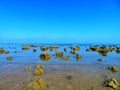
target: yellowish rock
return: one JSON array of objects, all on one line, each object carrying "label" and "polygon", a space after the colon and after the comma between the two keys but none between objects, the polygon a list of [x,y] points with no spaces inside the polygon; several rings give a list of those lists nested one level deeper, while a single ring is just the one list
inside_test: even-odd
[{"label": "yellowish rock", "polygon": [[76,54],[76,59],[78,60],[82,58],[82,56],[78,54]]},{"label": "yellowish rock", "polygon": [[28,45],[23,45],[22,48],[22,50],[29,50],[30,48],[30,46]]},{"label": "yellowish rock", "polygon": [[9,56],[5,59],[10,60],[14,59],[13,58],[12,56]]},{"label": "yellowish rock", "polygon": [[51,57],[51,55],[47,52],[42,52],[44,53],[40,54],[40,56],[39,56],[42,61],[48,61]]},{"label": "yellowish rock", "polygon": [[59,58],[57,57],[62,57],[63,55],[63,53],[57,50],[56,53],[56,57]]},{"label": "yellowish rock", "polygon": [[3,54],[4,53],[4,49],[2,48],[0,48],[0,54]]},{"label": "yellowish rock", "polygon": [[106,86],[113,87],[111,88],[118,89],[116,88],[120,87],[120,85],[117,81],[117,80],[113,78],[107,81],[106,82]]},{"label": "yellowish rock", "polygon": [[64,60],[69,60],[69,56],[65,56],[61,58]]},{"label": "yellowish rock", "polygon": [[30,66],[26,66],[25,69],[26,70],[28,71],[32,69],[31,68]]},{"label": "yellowish rock", "polygon": [[47,46],[42,46],[40,47],[41,51],[45,51],[49,49],[48,48]]},{"label": "yellowish rock", "polygon": [[41,65],[37,64],[35,70],[34,71],[34,75],[42,75],[44,72],[43,68],[45,68]]},{"label": "yellowish rock", "polygon": [[118,68],[115,66],[112,66],[108,67],[108,71],[109,70],[113,72],[118,72]]},{"label": "yellowish rock", "polygon": [[32,82],[26,83],[28,84],[24,86],[23,90],[47,90],[47,86],[45,81],[41,79],[36,79],[38,80],[33,80]]},{"label": "yellowish rock", "polygon": [[9,51],[4,51],[5,54],[9,54]]}]

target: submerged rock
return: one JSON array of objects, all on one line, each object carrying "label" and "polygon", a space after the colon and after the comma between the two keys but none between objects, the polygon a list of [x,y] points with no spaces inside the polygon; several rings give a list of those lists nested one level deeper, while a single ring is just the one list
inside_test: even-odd
[{"label": "submerged rock", "polygon": [[41,60],[46,61],[48,61],[51,57],[49,53],[47,52],[43,52],[43,53],[39,55],[41,56],[39,56]]},{"label": "submerged rock", "polygon": [[45,81],[41,79],[35,79],[37,80],[33,80],[33,81],[26,84],[23,88],[23,90],[47,90],[47,86]]},{"label": "submerged rock", "polygon": [[29,46],[35,48],[38,46],[34,44],[30,44]]},{"label": "submerged rock", "polygon": [[105,84],[106,86],[111,87],[114,89],[118,89],[116,88],[120,87],[120,85],[117,81],[117,80],[113,78],[111,79],[106,81]]},{"label": "submerged rock", "polygon": [[45,68],[41,65],[37,64],[35,70],[34,71],[34,75],[41,75],[45,72],[44,71],[43,69]]},{"label": "submerged rock", "polygon": [[118,68],[115,66],[112,66],[108,67],[108,71],[109,70],[113,72],[118,72]]},{"label": "submerged rock", "polygon": [[8,56],[7,59],[8,60],[12,60],[14,58],[12,56]]},{"label": "submerged rock", "polygon": [[100,58],[97,60],[100,62],[102,62],[102,59]]}]

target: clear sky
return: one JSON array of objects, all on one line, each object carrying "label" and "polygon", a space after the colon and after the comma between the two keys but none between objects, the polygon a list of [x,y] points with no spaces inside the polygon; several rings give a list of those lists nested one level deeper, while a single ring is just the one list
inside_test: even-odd
[{"label": "clear sky", "polygon": [[119,43],[120,41],[120,0],[0,0],[0,42],[17,42],[15,43],[24,42],[32,42],[59,43],[93,43],[91,42],[98,43]]}]

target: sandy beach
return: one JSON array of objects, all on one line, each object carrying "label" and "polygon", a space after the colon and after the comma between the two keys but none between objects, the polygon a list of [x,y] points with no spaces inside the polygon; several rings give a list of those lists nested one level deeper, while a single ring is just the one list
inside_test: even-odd
[{"label": "sandy beach", "polygon": [[[0,68],[0,90],[23,90],[25,85],[26,84],[31,81],[35,79],[37,79],[42,78],[46,83],[48,88],[46,89],[51,90],[115,90],[109,87],[105,87],[103,84],[104,80],[107,78],[114,78],[119,81],[120,81],[120,72],[118,72],[114,73],[106,69],[107,65],[106,66],[104,65],[92,64],[94,65],[80,64],[60,64],[56,65],[48,64],[42,65],[46,68],[44,68],[45,71],[43,75],[41,76],[34,76],[33,73],[36,64],[27,64],[9,63],[3,63]],[[26,65],[27,66],[29,66],[33,69],[29,71],[27,71],[25,69]],[[116,66],[119,68],[120,70],[120,66]]]}]

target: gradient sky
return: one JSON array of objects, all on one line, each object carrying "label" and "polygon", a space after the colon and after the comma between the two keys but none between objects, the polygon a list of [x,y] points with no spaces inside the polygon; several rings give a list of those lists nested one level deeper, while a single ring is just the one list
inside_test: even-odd
[{"label": "gradient sky", "polygon": [[58,43],[93,43],[91,42],[98,43],[119,43],[120,41],[120,0],[0,0],[0,42],[17,42],[15,43],[22,42],[33,42]]}]

